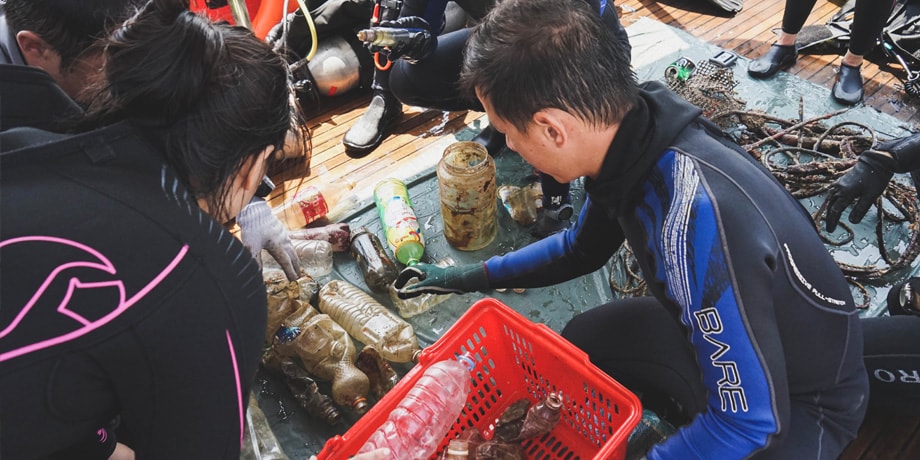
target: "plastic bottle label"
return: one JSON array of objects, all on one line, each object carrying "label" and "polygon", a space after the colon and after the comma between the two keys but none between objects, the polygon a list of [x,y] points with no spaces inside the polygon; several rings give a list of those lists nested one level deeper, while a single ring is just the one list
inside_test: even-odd
[{"label": "plastic bottle label", "polygon": [[295,202],[303,214],[306,222],[308,224],[313,222],[329,213],[329,207],[327,202],[318,188],[314,186],[307,186],[304,191],[295,197]]},{"label": "plastic bottle label", "polygon": [[395,183],[390,186],[378,186],[376,198],[380,218],[384,226],[387,243],[395,253],[400,246],[408,242],[417,242],[424,246],[424,240],[417,219],[411,207],[405,187]]}]

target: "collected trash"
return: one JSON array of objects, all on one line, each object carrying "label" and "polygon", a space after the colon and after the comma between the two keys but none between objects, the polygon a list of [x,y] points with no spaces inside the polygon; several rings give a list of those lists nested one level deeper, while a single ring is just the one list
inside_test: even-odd
[{"label": "collected trash", "polygon": [[398,270],[394,262],[390,259],[378,237],[365,227],[360,227],[353,230],[351,234],[350,253],[356,261],[366,283],[371,290],[382,293],[387,292],[390,286],[398,275]]},{"label": "collected trash", "polygon": [[309,227],[293,230],[289,230],[289,235],[292,240],[317,240],[326,241],[330,243],[334,252],[344,252],[349,250],[350,246],[350,227],[348,223],[334,223],[323,226],[317,227]]},{"label": "collected trash", "polygon": [[354,365],[356,350],[354,344],[346,331],[328,315],[320,313],[307,303],[302,303],[301,308],[284,320],[275,335],[272,347],[281,357],[298,357],[306,370],[319,378],[332,382],[332,399],[341,406],[349,408],[360,414],[368,409],[367,397],[369,389],[369,378]]},{"label": "collected trash", "polygon": [[497,234],[496,191],[496,165],[483,145],[473,142],[455,142],[446,148],[437,166],[438,186],[442,216],[444,224],[443,233],[447,242],[456,249],[468,251],[478,250],[487,246],[494,240]]},{"label": "collected trash", "polygon": [[[435,294],[425,293],[409,299],[403,299],[399,298],[395,286],[391,283],[388,288],[391,300],[401,317],[405,318],[409,318],[427,311],[442,302],[450,298],[451,294]],[[445,257],[434,264],[443,268],[456,265],[454,259],[450,257]],[[414,278],[405,284],[408,286],[418,282],[418,278]]]},{"label": "collected trash", "polygon": [[413,326],[392,312],[368,294],[350,283],[340,280],[331,280],[321,288],[319,294],[319,310],[331,317],[353,337],[365,345],[371,345],[387,360],[397,363],[415,362],[421,352]]},{"label": "collected trash", "polygon": [[405,183],[395,178],[390,178],[382,181],[377,184],[374,191],[374,198],[379,217],[384,229],[387,243],[398,261],[405,265],[412,265],[419,262],[424,252],[425,247],[424,238],[421,232],[417,218],[412,206]]},{"label": "collected trash", "polygon": [[435,453],[438,446],[461,412],[471,388],[470,373],[473,363],[466,364],[459,359],[452,359],[438,362],[427,368],[421,377],[383,423],[370,436],[359,450],[358,454],[372,451],[387,446],[391,452],[391,458],[402,459],[426,459]]}]

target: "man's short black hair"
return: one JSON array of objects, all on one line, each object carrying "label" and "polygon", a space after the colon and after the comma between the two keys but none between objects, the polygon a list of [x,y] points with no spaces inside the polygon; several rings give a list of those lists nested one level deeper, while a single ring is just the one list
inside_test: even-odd
[{"label": "man's short black hair", "polygon": [[139,0],[7,0],[2,6],[5,13],[7,22],[13,33],[26,30],[36,33],[60,54],[62,69],[70,67],[76,59],[107,33],[113,27],[121,23],[135,12],[134,8],[146,2]]},{"label": "man's short black hair", "polygon": [[501,0],[474,30],[466,47],[460,81],[462,90],[469,96],[478,91],[489,100],[496,115],[513,124],[518,130],[525,131],[534,113],[547,108],[557,108],[568,112],[595,126],[604,126],[619,123],[635,102],[638,90],[627,47],[610,32],[594,9],[585,0]]}]

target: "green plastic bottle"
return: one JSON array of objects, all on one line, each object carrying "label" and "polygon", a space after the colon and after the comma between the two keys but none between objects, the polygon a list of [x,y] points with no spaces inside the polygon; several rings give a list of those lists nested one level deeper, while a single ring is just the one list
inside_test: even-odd
[{"label": "green plastic bottle", "polygon": [[387,243],[398,261],[405,265],[414,265],[420,261],[425,249],[423,236],[409,198],[406,185],[400,179],[390,178],[378,183],[374,191],[374,198],[379,217],[383,225]]}]

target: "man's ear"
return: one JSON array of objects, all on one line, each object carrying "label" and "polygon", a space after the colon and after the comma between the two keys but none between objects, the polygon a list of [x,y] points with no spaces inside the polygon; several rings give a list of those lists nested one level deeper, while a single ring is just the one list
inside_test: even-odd
[{"label": "man's ear", "polygon": [[16,33],[16,40],[25,60],[26,64],[44,69],[49,73],[53,75],[60,69],[60,56],[58,52],[40,36],[33,31],[25,30]]},{"label": "man's ear", "polygon": [[259,186],[267,171],[267,161],[269,157],[274,150],[274,146],[269,145],[261,153],[255,156],[251,157],[246,168],[241,173],[246,175],[243,182],[243,187],[248,191],[254,192]]},{"label": "man's ear", "polygon": [[540,110],[533,115],[533,125],[528,129],[536,129],[541,136],[548,142],[557,147],[562,147],[566,142],[571,133],[569,132],[566,117],[572,118],[568,113],[558,109],[552,108]]}]

